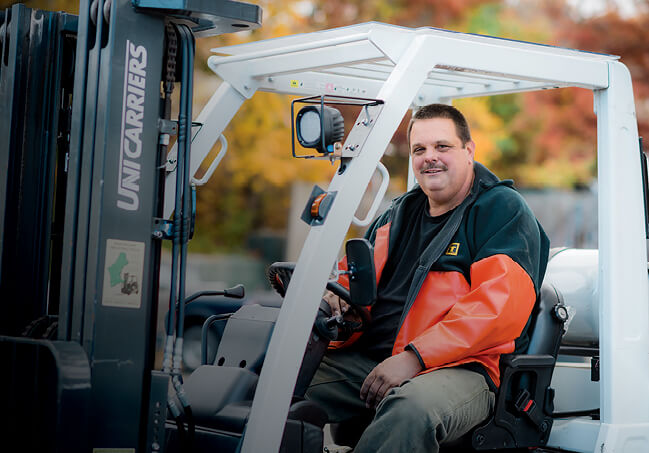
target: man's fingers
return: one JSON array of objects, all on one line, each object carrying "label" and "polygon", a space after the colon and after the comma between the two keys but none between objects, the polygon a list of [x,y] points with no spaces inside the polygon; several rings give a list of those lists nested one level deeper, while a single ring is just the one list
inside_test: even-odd
[{"label": "man's fingers", "polygon": [[335,316],[341,315],[342,313],[341,307],[338,301],[334,299],[329,302],[329,304],[332,310],[332,314]]},{"label": "man's fingers", "polygon": [[366,404],[366,408],[373,408],[382,400],[382,395],[388,390],[383,390],[387,385],[389,389],[389,384],[383,380],[382,376],[378,376],[373,382],[369,389],[367,393]]},{"label": "man's fingers", "polygon": [[333,316],[346,314],[345,313],[349,310],[350,306],[338,296],[330,291],[326,291],[323,297],[324,300],[328,303],[332,310]]},{"label": "man's fingers", "polygon": [[368,392],[371,386],[374,381],[376,376],[373,369],[372,373],[371,371],[364,381],[361,388],[360,395],[361,399],[365,401],[367,398]]},{"label": "man's fingers", "polygon": [[375,367],[368,375],[361,388],[361,399],[365,401],[368,408],[377,406],[391,389],[400,385],[406,380],[415,376],[421,371],[422,367],[415,353],[408,350],[393,356],[389,357]]},{"label": "man's fingers", "polygon": [[375,408],[383,399],[387,394],[394,386],[394,385],[387,381],[384,381],[383,383],[376,393],[375,398],[373,402],[370,407],[371,407]]},{"label": "man's fingers", "polygon": [[[390,389],[389,385],[379,373],[377,373],[373,370],[366,378],[361,388],[361,399],[365,401],[367,408],[372,408],[382,399],[382,395]],[[387,385],[387,389],[383,388]]]},{"label": "man's fingers", "polygon": [[330,307],[332,311],[333,316],[341,315],[342,313],[339,298],[329,291],[326,291],[324,295],[323,294],[323,299],[327,302]]}]

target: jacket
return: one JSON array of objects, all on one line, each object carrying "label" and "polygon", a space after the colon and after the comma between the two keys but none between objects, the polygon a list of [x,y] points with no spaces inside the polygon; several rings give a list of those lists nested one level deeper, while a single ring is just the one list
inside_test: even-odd
[{"label": "jacket", "polygon": [[[391,355],[403,352],[406,348],[415,352],[424,368],[421,374],[445,367],[478,365],[497,387],[500,381],[499,364],[500,355],[526,349],[528,339],[526,331],[532,310],[537,299],[547,263],[549,240],[521,195],[514,190],[510,180],[501,181],[485,167],[476,162],[472,192],[477,192],[475,199],[465,212],[459,227],[442,256],[432,265],[419,291],[405,303]],[[394,200],[388,210],[376,219],[366,233],[366,237],[374,246],[374,261],[378,283],[391,250],[391,246],[407,219],[404,214],[407,205],[426,195],[418,186]],[[344,343],[338,342],[332,347],[343,347],[355,341],[363,333],[357,333]],[[346,261],[344,257],[339,264],[340,269],[346,269]],[[346,276],[341,276],[341,283],[346,284]]]}]

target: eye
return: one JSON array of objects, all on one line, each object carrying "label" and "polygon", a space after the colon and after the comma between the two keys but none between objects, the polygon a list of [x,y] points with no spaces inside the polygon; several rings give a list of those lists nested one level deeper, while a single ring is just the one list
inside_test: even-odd
[{"label": "eye", "polygon": [[414,147],[412,151],[413,154],[421,154],[424,150],[424,148],[422,147]]}]

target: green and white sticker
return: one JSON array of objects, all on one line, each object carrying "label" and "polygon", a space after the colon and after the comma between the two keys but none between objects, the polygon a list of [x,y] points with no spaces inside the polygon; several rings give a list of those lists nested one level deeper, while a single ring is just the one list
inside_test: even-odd
[{"label": "green and white sticker", "polygon": [[145,243],[125,240],[108,239],[106,245],[104,279],[102,305],[107,306],[130,308],[141,308],[141,293],[143,281],[143,270],[145,250]]}]

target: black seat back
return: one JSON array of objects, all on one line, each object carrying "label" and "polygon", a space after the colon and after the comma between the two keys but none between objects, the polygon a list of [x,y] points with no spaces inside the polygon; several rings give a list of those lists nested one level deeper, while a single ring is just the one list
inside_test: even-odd
[{"label": "black seat back", "polygon": [[533,310],[528,328],[529,342],[525,353],[502,355],[501,360],[501,383],[497,396],[493,414],[486,423],[474,430],[471,435],[473,448],[477,450],[486,450],[498,448],[514,448],[539,447],[546,444],[551,430],[554,392],[550,385],[567,315],[562,296],[552,284],[543,283],[538,301]]},{"label": "black seat back", "polygon": [[553,285],[546,283],[542,285],[539,299],[533,310],[531,323],[529,329],[529,344],[525,353],[533,355],[538,354],[548,354],[556,357],[560,345],[564,327],[564,321],[557,317],[556,310],[560,310],[557,306],[563,305],[563,299]]},{"label": "black seat back", "polygon": [[235,314],[231,316],[227,323],[215,357],[214,366],[236,367],[246,369],[258,375],[261,369],[280,308],[268,307],[255,304],[242,306]]}]

